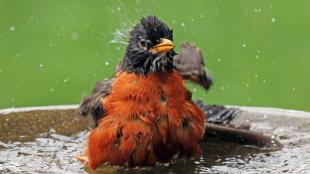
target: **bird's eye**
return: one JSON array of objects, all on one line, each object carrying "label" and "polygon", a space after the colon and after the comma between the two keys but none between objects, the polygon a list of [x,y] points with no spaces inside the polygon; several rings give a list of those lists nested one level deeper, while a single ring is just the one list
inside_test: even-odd
[{"label": "bird's eye", "polygon": [[146,40],[141,40],[140,43],[141,48],[142,47],[146,47],[147,45],[147,44]]},{"label": "bird's eye", "polygon": [[144,40],[144,39],[139,42],[140,47],[147,49],[150,47],[150,41],[146,40]]}]

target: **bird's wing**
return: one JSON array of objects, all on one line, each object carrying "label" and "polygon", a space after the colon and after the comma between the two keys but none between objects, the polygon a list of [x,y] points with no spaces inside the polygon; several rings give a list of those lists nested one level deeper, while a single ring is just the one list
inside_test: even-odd
[{"label": "bird's wing", "polygon": [[116,76],[122,69],[123,60],[121,60],[117,66],[116,65],[115,71],[111,79],[107,80],[98,81],[95,86],[93,90],[91,95],[89,96],[84,97],[80,104],[79,109],[79,111],[82,116],[86,116],[90,114],[92,116],[94,123],[94,127],[97,127],[100,119],[104,116],[105,112],[103,107],[102,102],[106,96],[107,97],[111,93],[112,89],[112,84]]},{"label": "bird's wing", "polygon": [[[180,54],[176,55],[174,58],[174,65],[175,69],[179,71],[182,75],[185,80],[189,80],[202,86],[207,90],[212,85],[213,81],[212,77],[208,71],[204,66],[204,58],[201,50],[195,45],[184,42],[181,46],[182,49]],[[230,122],[236,115],[240,110],[236,108],[228,108],[224,106],[220,105],[216,105],[204,104],[200,99],[194,102],[201,110],[203,110],[206,116],[209,123],[222,124],[226,124]]]},{"label": "bird's wing", "polygon": [[182,49],[180,53],[173,58],[174,60],[174,66],[176,70],[180,72],[185,80],[189,80],[200,85],[206,89],[209,89],[213,82],[212,77],[209,72],[205,69],[204,64],[204,58],[201,50],[196,46],[195,45],[184,42],[181,46]]},{"label": "bird's wing", "polygon": [[82,116],[86,116],[90,114],[92,115],[95,125],[96,126],[98,125],[98,121],[104,116],[104,109],[102,104],[102,100],[111,93],[112,87],[112,85],[114,78],[113,78],[109,80],[105,80],[97,82],[94,89],[93,90],[91,95],[90,96],[86,96],[81,102],[79,109],[80,113]]}]

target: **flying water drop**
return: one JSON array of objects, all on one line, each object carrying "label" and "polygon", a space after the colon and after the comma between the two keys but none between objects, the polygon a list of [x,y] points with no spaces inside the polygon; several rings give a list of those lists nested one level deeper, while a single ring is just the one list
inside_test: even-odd
[{"label": "flying water drop", "polygon": [[73,40],[77,40],[79,38],[79,34],[77,32],[73,32],[73,34],[72,32],[70,38]]},{"label": "flying water drop", "polygon": [[11,32],[15,31],[15,26],[11,26],[10,29]]}]

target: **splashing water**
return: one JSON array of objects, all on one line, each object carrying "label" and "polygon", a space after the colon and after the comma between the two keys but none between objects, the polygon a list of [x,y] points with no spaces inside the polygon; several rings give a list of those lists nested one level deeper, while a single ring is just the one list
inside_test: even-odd
[{"label": "splashing water", "polygon": [[116,29],[115,32],[111,33],[113,34],[113,39],[109,42],[112,43],[120,44],[124,45],[128,45],[129,34],[132,28],[132,25],[126,24],[122,24],[125,26],[118,28],[120,29]]}]

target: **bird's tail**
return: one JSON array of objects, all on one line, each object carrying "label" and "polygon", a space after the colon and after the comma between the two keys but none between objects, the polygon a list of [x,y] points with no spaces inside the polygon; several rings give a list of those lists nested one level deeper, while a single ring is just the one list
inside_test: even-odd
[{"label": "bird's tail", "polygon": [[208,123],[221,124],[228,124],[241,110],[237,108],[234,108],[226,107],[222,105],[218,105],[210,104],[212,105],[206,104],[204,104],[202,100],[196,100],[195,103],[205,114],[206,118],[207,116],[207,121]]},{"label": "bird's tail", "polygon": [[200,109],[204,111],[207,120],[205,136],[210,137],[217,137],[229,142],[235,142],[241,144],[251,145],[262,148],[270,150],[277,150],[283,147],[281,143],[271,137],[258,132],[243,129],[235,128],[229,125],[226,126],[229,122],[237,116],[242,110],[238,108],[228,107],[220,105],[209,105],[205,104],[200,100],[196,100],[195,103]]}]

